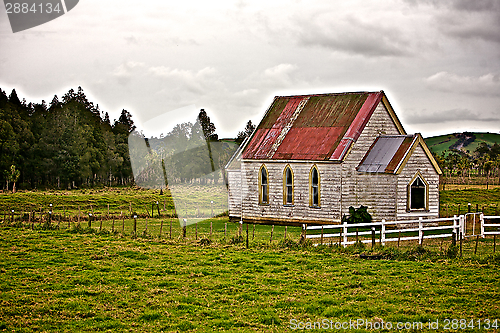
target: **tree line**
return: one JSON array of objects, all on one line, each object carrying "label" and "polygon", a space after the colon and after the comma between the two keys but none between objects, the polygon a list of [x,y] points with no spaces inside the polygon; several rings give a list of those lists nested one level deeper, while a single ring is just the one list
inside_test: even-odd
[{"label": "tree line", "polygon": [[0,88],[0,179],[4,189],[16,189],[16,185],[20,188],[26,189],[51,187],[66,188],[100,185],[129,185],[133,180],[127,142],[129,133],[135,128],[131,114],[123,109],[119,118],[111,124],[108,113],[101,112],[98,105],[89,102],[80,86],[77,91],[71,89],[59,99],[56,94],[48,106],[44,100],[40,103],[27,103],[24,98],[21,102],[14,88],[9,96]]},{"label": "tree line", "polygon": [[[9,95],[0,88],[0,180],[3,189],[9,189],[74,188],[80,187],[129,185],[140,183],[145,185],[166,184],[170,182],[189,182],[195,180],[218,182],[224,175],[221,171],[240,143],[256,128],[249,120],[244,131],[240,132],[235,140],[219,140],[215,126],[210,120],[205,110],[201,110],[195,123],[180,123],[168,134],[159,138],[146,138],[137,130],[131,115],[127,110],[122,110],[118,120],[110,121],[108,113],[100,110],[98,106],[88,100],[82,88],[78,87],[77,91],[71,89],[59,99],[56,94],[50,103],[27,103],[25,99],[20,100],[14,88]],[[135,177],[130,155],[139,163]],[[129,147],[129,142],[142,142],[147,148],[142,150],[143,144]]]},{"label": "tree line", "polygon": [[465,182],[465,178],[476,177],[482,177],[486,179],[486,183],[489,184],[492,177],[499,177],[498,181],[500,184],[500,145],[497,143],[490,145],[482,141],[471,154],[469,154],[459,149],[453,149],[449,152],[438,155],[434,154],[435,158],[443,172],[445,177],[461,177]]},{"label": "tree line", "polygon": [[240,133],[237,139],[226,139],[220,140],[215,132],[215,126],[211,121],[205,110],[201,109],[194,123],[189,122],[177,124],[166,136],[146,138],[140,133],[134,132],[130,138],[129,143],[131,158],[136,182],[141,186],[153,188],[166,187],[170,184],[196,183],[203,184],[217,184],[221,182],[226,182],[224,168],[244,138],[244,134]]}]

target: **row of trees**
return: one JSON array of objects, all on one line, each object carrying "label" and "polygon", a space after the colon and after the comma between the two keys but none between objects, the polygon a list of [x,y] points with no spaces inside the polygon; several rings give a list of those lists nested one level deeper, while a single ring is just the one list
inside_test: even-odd
[{"label": "row of trees", "polygon": [[137,132],[131,115],[128,111],[122,110],[120,117],[111,123],[108,113],[100,110],[98,105],[89,102],[80,86],[77,91],[69,90],[60,101],[56,94],[48,106],[44,100],[40,104],[28,103],[24,98],[21,102],[14,88],[9,96],[0,88],[0,181],[4,189],[28,188],[39,188],[52,187],[63,188],[88,187],[98,185],[129,185],[135,182],[140,185],[155,187],[164,187],[166,182],[186,182],[196,180],[218,182],[223,176],[222,169],[238,146],[256,127],[249,121],[244,131],[240,132],[236,140],[219,140],[215,126],[210,120],[205,110],[201,110],[195,122],[178,124],[167,136],[159,138],[145,138],[141,133]]},{"label": "row of trees", "polygon": [[500,146],[497,142],[490,146],[482,141],[472,154],[468,154],[460,150],[454,149],[449,154],[434,155],[437,161],[444,173],[444,177],[456,177],[469,178],[473,176],[484,177],[489,182],[490,177],[500,177]]},{"label": "row of trees", "polygon": [[224,176],[224,167],[239,145],[233,140],[219,140],[215,130],[215,126],[202,108],[194,124],[189,122],[178,124],[166,136],[159,138],[146,138],[140,133],[134,132],[129,141],[131,158],[136,182],[141,186],[155,188],[164,187],[169,184],[193,182],[217,184]]},{"label": "row of trees", "polygon": [[98,106],[88,101],[81,87],[77,91],[69,90],[60,101],[56,94],[48,106],[44,100],[40,104],[26,103],[24,98],[21,102],[14,88],[9,96],[0,88],[0,179],[5,187],[15,189],[15,182],[22,188],[93,186],[97,184],[129,184],[133,181],[127,142],[129,133],[135,128],[130,113],[123,109],[120,117],[111,124],[108,114],[100,111]]}]

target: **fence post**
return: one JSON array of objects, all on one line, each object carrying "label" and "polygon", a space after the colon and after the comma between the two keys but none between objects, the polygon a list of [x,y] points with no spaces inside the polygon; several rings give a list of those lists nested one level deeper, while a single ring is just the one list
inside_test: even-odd
[{"label": "fence post", "polygon": [[137,221],[137,215],[134,215],[133,218],[134,218],[133,229],[133,236],[136,237]]},{"label": "fence post", "polygon": [[482,213],[480,213],[480,217],[481,233],[481,237],[484,238],[485,238],[485,233],[484,235],[485,230],[484,223],[484,214]]},{"label": "fence post", "polygon": [[375,227],[373,227],[371,228],[372,244],[372,248],[374,248],[375,244]]},{"label": "fence post", "polygon": [[385,236],[386,228],[385,223],[385,219],[382,219],[381,232],[381,241],[382,245],[386,246],[385,245],[385,241],[386,237]]},{"label": "fence post", "polygon": [[460,234],[464,235],[465,225],[465,215],[460,215],[459,218],[459,234]]},{"label": "fence post", "polygon": [[475,235],[475,230],[476,220],[475,218],[476,214],[473,214],[472,217],[472,235]]},{"label": "fence post", "polygon": [[183,238],[186,238],[187,227],[186,222],[187,224],[187,221],[184,217],[183,222],[183,226],[182,230],[183,234]]},{"label": "fence post", "polygon": [[307,226],[306,224],[302,224],[301,236],[300,243],[304,243],[306,240],[307,230]]},{"label": "fence post", "polygon": [[474,255],[476,255],[477,251],[478,243],[480,235],[477,235],[476,238],[475,246]]},{"label": "fence post", "polygon": [[323,244],[323,236],[324,228],[322,224],[321,229],[321,235],[320,242],[322,246]]},{"label": "fence post", "polygon": [[348,239],[348,234],[347,236],[348,232],[347,223],[348,222],[344,221],[343,233],[344,237],[344,249],[347,245]]},{"label": "fence post", "polygon": [[[340,247],[342,245],[343,237],[343,227],[340,227],[339,230],[339,241],[338,246]],[[332,242],[332,240],[330,240],[330,245]]]},{"label": "fence post", "polygon": [[493,241],[493,253],[495,253],[496,249],[496,234],[492,235],[494,236]]},{"label": "fence post", "polygon": [[461,231],[460,234],[460,258],[462,258],[462,251],[463,239],[463,235]]},{"label": "fence post", "polygon": [[423,239],[423,224],[422,222],[423,218],[421,217],[419,217],[419,245],[422,245]]},{"label": "fence post", "polygon": [[224,237],[225,240],[227,236],[227,222],[225,222]]},{"label": "fence post", "polygon": [[246,225],[246,247],[248,250],[249,246],[249,235],[248,222]]}]

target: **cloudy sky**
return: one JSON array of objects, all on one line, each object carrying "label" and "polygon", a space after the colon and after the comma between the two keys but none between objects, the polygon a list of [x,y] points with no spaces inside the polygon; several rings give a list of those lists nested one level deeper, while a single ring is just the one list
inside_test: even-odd
[{"label": "cloudy sky", "polygon": [[82,0],[70,12],[46,24],[13,34],[4,7],[0,8],[0,87],[8,93],[14,88],[30,102],[51,101],[54,94],[61,96],[71,88],[82,87],[89,99],[115,119],[123,108],[131,112],[139,127],[153,118],[163,115],[162,120],[148,123],[162,123],[193,110],[205,109],[215,124],[220,137],[234,137],[250,119],[257,124],[275,95],[384,90],[408,133],[420,132],[425,136],[468,130],[500,132],[500,0],[399,0],[347,1],[325,0],[180,1]]}]

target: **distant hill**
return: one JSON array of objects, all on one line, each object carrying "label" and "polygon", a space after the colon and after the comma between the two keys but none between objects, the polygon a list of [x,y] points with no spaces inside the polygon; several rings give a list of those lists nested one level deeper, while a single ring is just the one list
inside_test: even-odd
[{"label": "distant hill", "polygon": [[446,154],[452,151],[452,149],[456,149],[468,154],[471,155],[478,146],[479,146],[482,141],[491,146],[495,143],[500,143],[500,134],[494,133],[466,132],[462,133],[456,133],[438,136],[430,137],[424,139],[428,147],[434,152],[440,155],[444,152]]}]

